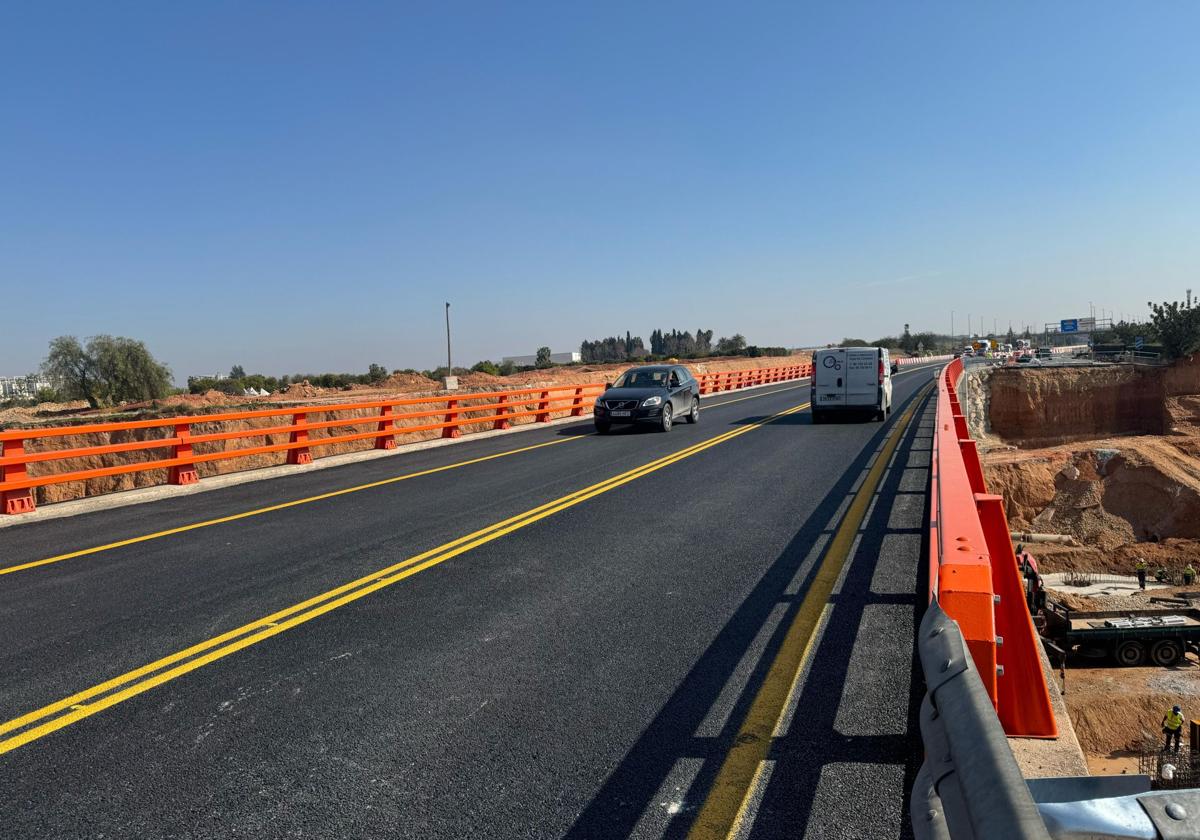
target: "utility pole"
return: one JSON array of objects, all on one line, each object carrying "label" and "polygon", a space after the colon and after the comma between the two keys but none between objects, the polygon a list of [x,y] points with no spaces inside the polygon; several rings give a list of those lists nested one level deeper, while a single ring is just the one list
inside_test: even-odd
[{"label": "utility pole", "polygon": [[953,309],[951,312],[951,330],[950,332],[951,338],[955,338],[954,323],[955,313]]},{"label": "utility pole", "polygon": [[457,379],[453,374],[451,350],[450,311],[450,303],[446,301],[445,306],[446,334],[447,350],[447,373],[443,383],[446,390],[457,390]]}]

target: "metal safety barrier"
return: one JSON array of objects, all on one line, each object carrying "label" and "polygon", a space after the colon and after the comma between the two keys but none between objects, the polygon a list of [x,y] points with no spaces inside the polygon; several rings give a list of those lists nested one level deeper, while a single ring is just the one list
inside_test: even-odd
[{"label": "metal safety barrier", "polygon": [[927,688],[920,712],[920,726],[925,755],[910,796],[910,820],[916,840],[1178,840],[1200,837],[1200,790],[1149,790],[1149,779],[1126,776],[1026,780],[1019,769],[959,627],[934,600],[925,613],[918,632],[917,649]]},{"label": "metal safety barrier", "polygon": [[811,375],[812,369],[811,364],[801,364],[788,366],[765,368],[749,368],[696,374],[695,377],[700,386],[700,393],[704,395],[743,388],[803,378]]},{"label": "metal safety barrier", "polygon": [[[35,510],[35,488],[140,472],[164,471],[166,484],[187,485],[200,481],[197,465],[274,453],[287,453],[287,464],[311,464],[317,449],[374,440],[374,449],[394,449],[397,436],[438,431],[445,438],[458,438],[469,427],[509,428],[516,421],[548,422],[554,417],[580,417],[590,410],[592,400],[606,388],[604,382],[512,390],[331,404],[307,405],[70,426],[41,427],[0,431],[0,512],[17,515]],[[811,365],[803,364],[697,374],[701,394],[711,394],[803,378],[811,374]],[[78,468],[52,472],[40,470],[38,465],[83,459]],[[93,445],[71,445],[71,438],[99,435],[105,442]],[[280,418],[279,422],[262,427],[232,428],[261,418]],[[229,442],[262,439],[254,445],[227,448]],[[194,428],[203,424],[216,424],[217,430],[196,434]],[[58,442],[67,442],[65,448],[51,448]],[[134,434],[152,436],[133,440]]]},{"label": "metal safety barrier", "polygon": [[1006,733],[1013,736],[1056,738],[1057,728],[1040,659],[1039,642],[1025,599],[1024,587],[1009,534],[1002,497],[988,493],[976,444],[970,437],[957,392],[957,384],[963,370],[963,359],[955,359],[939,373],[930,481],[931,509],[929,552],[929,595],[960,625],[980,679]]}]

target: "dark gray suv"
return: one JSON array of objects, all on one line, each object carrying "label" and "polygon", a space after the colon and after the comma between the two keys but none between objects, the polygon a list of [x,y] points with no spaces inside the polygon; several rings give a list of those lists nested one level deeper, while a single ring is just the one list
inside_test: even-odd
[{"label": "dark gray suv", "polygon": [[699,384],[685,367],[674,365],[655,365],[632,368],[624,373],[596,400],[594,408],[594,421],[597,432],[603,434],[608,432],[614,424],[652,423],[662,431],[669,431],[676,418],[685,417],[691,424],[699,421]]}]

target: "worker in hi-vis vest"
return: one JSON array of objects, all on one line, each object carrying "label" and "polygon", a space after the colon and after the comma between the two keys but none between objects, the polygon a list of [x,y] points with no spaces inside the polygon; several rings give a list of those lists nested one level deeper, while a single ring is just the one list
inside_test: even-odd
[{"label": "worker in hi-vis vest", "polygon": [[1147,564],[1144,558],[1138,557],[1135,564],[1135,569],[1140,589],[1145,590],[1147,571]]},{"label": "worker in hi-vis vest", "polygon": [[1174,739],[1174,750],[1178,751],[1180,747],[1181,734],[1184,718],[1179,705],[1175,705],[1163,718],[1162,727],[1165,737],[1164,752],[1171,750],[1172,739]]},{"label": "worker in hi-vis vest", "polygon": [[1194,584],[1196,579],[1196,571],[1190,562],[1185,567],[1183,571],[1183,584],[1189,586]]}]

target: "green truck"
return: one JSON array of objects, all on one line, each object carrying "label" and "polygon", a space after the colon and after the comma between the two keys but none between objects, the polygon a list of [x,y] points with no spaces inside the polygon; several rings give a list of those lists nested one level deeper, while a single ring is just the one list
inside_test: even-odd
[{"label": "green truck", "polygon": [[1044,636],[1064,651],[1076,651],[1082,655],[1094,657],[1109,654],[1122,666],[1137,666],[1149,663],[1164,667],[1178,664],[1188,651],[1200,654],[1200,608],[1142,609],[1111,611],[1088,611],[1072,610],[1059,602],[1049,599],[1042,613],[1045,618]]}]

